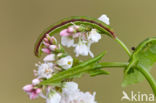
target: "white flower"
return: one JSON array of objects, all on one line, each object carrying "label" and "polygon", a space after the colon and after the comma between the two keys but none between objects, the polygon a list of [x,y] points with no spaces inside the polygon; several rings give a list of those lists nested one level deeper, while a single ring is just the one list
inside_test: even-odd
[{"label": "white flower", "polygon": [[[88,92],[85,93],[81,92],[79,94],[79,98],[77,98],[77,100],[78,102],[76,103],[96,103],[95,98],[95,94],[97,93],[93,93],[93,95]],[[76,101],[76,100],[75,99],[75,101]]]},{"label": "white flower", "polygon": [[67,36],[62,36],[61,39],[61,44],[64,46],[69,47],[67,48],[72,47],[74,46],[74,39],[71,38]]},{"label": "white flower", "polygon": [[58,93],[56,91],[54,94],[50,94],[48,99],[47,97],[46,103],[60,103],[61,97],[62,96]]},{"label": "white flower", "polygon": [[73,82],[66,82],[63,88],[62,89],[62,93],[68,95],[73,94],[75,92],[79,92],[78,85],[77,83]]},{"label": "white flower", "polygon": [[97,29],[92,29],[90,33],[89,34],[88,38],[90,42],[94,43],[98,42],[101,38],[101,34],[100,34],[95,30]]},{"label": "white flower", "polygon": [[54,68],[53,70],[54,64],[52,63],[45,63],[40,65],[39,64],[37,74],[39,78],[47,78],[47,79],[51,77],[53,72],[54,72]]},{"label": "white flower", "polygon": [[98,19],[103,22],[107,24],[108,25],[110,25],[109,18],[108,19],[107,15],[103,14],[104,15],[101,15]]},{"label": "white flower", "polygon": [[59,66],[60,66],[64,69],[68,69],[72,67],[73,63],[73,58],[71,56],[68,56],[64,57],[58,60],[57,63]]},{"label": "white flower", "polygon": [[62,95],[62,98],[60,103],[97,103],[95,100],[95,93],[93,93],[93,95],[88,92],[84,93],[85,92],[78,92],[74,94],[67,97],[66,95]]},{"label": "white flower", "polygon": [[50,54],[46,56],[43,60],[43,61],[47,62],[56,60],[55,59],[55,54]]},{"label": "white flower", "polygon": [[75,48],[75,52],[77,57],[80,55],[84,56],[88,56],[89,51],[90,51],[89,47],[85,44],[84,43],[80,43],[78,44],[77,44]]},{"label": "white flower", "polygon": [[[94,57],[94,55],[91,51],[90,48],[92,43],[94,43],[98,42],[101,38],[101,34],[100,34],[95,30],[97,29],[92,29],[90,33],[89,34],[87,39],[89,40],[87,41],[80,41],[79,44],[76,45],[75,50],[76,56],[82,55],[83,56],[88,56],[88,54],[92,57]],[[88,43],[87,45],[85,44]]]},{"label": "white flower", "polygon": [[63,88],[62,87],[62,92],[61,97],[62,95],[61,103],[71,103],[75,103],[71,101],[73,101],[73,99],[77,98],[80,90],[78,88],[78,84],[74,82],[66,82]]},{"label": "white flower", "polygon": [[95,93],[93,93],[93,95],[88,92],[85,93],[80,91],[78,88],[78,84],[74,82],[66,82],[64,88],[62,88],[62,92],[61,97],[62,95],[61,102],[59,103],[96,103],[95,98]]}]

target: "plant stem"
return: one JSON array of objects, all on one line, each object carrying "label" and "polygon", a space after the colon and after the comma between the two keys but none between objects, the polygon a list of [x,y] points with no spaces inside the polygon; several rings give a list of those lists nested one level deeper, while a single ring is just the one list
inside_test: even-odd
[{"label": "plant stem", "polygon": [[[150,74],[148,70],[140,65],[136,67],[139,69],[139,70],[144,76],[149,83],[152,89],[155,96],[156,96],[156,82],[152,75]],[[114,67],[124,67],[128,66],[129,63],[125,62],[102,62],[104,63],[100,63],[98,64],[102,67],[100,68]]]},{"label": "plant stem", "polygon": [[105,68],[103,67],[125,67],[129,64],[126,62],[102,62],[104,63],[98,63],[102,66],[101,67]]},{"label": "plant stem", "polygon": [[128,48],[120,39],[116,37],[116,39],[115,40],[119,43],[129,56],[131,56],[131,53]]},{"label": "plant stem", "polygon": [[150,74],[148,70],[140,65],[138,66],[137,67],[141,73],[145,76],[146,79],[149,83],[152,89],[155,96],[156,96],[156,82],[152,75]]}]

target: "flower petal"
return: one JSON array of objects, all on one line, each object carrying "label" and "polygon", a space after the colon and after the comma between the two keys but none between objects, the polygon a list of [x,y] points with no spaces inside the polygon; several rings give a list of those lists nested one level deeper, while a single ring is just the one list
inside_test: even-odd
[{"label": "flower petal", "polygon": [[107,15],[103,14],[104,15],[101,15],[98,19],[103,22],[107,24],[108,25],[110,25],[109,19]]},{"label": "flower petal", "polygon": [[43,61],[47,62],[56,60],[55,59],[55,54],[50,54],[46,56],[43,60]]}]

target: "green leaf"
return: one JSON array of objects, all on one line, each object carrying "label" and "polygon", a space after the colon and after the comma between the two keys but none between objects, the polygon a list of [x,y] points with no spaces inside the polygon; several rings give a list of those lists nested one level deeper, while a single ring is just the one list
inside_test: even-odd
[{"label": "green leaf", "polygon": [[96,67],[95,65],[95,68],[91,69],[90,70],[85,73],[87,73],[92,77],[100,75],[108,75],[110,73],[108,72],[100,69],[104,68],[102,67],[104,66],[100,64],[102,63],[95,63]]},{"label": "green leaf", "polygon": [[41,53],[42,53],[41,50],[43,46],[43,43],[42,42],[44,38],[47,33],[52,36],[53,35],[60,32],[62,30],[66,28],[71,25],[73,25],[72,23],[79,25],[81,24],[83,25],[87,25],[97,29],[101,34],[105,34],[113,38],[115,38],[116,37],[114,33],[110,27],[110,26],[101,21],[96,18],[89,17],[83,16],[75,16],[73,17],[65,18],[50,26],[41,33],[36,42],[35,45],[34,51],[36,56],[39,57],[40,57]]},{"label": "green leaf", "polygon": [[45,85],[58,83],[66,79],[75,78],[75,77],[79,77],[83,74],[87,72],[85,71],[88,71],[97,67],[98,65],[95,63],[98,61],[105,55],[105,52],[102,53],[98,56],[87,61],[79,64],[79,65],[73,67],[67,70],[60,72],[59,72],[53,76],[52,77],[52,78],[45,80],[41,82],[41,85]]},{"label": "green leaf", "polygon": [[88,74],[92,77],[100,75],[108,75],[109,73],[109,72],[102,70],[99,68],[97,69],[95,69],[88,71]]},{"label": "green leaf", "polygon": [[137,83],[143,80],[144,80],[144,76],[141,73],[138,68],[141,66],[142,67],[147,69],[148,72],[152,67],[153,65],[156,61],[156,37],[152,37],[154,38],[149,38],[145,40],[141,43],[140,44],[136,49],[131,56],[130,60],[129,61],[129,65],[126,67],[125,72],[124,80],[123,81],[122,86],[126,86],[128,85]]}]

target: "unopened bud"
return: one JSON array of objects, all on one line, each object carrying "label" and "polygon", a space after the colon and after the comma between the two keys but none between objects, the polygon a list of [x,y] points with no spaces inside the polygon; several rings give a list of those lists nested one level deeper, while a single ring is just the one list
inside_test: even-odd
[{"label": "unopened bud", "polygon": [[52,52],[47,48],[43,48],[42,51],[47,54],[50,54]]},{"label": "unopened bud", "polygon": [[65,29],[60,32],[60,36],[67,36],[71,35],[68,31],[68,29]]},{"label": "unopened bud", "polygon": [[75,29],[79,29],[81,27],[77,25],[74,26]]},{"label": "unopened bud", "polygon": [[44,40],[44,42],[48,43],[50,41],[46,38],[42,39]]},{"label": "unopened bud", "polygon": [[37,85],[41,82],[40,81],[37,77],[36,79],[33,79],[32,82],[33,85]]},{"label": "unopened bud", "polygon": [[62,57],[63,55],[63,53],[59,53],[58,52],[57,57]]},{"label": "unopened bud", "polygon": [[70,26],[67,30],[67,32],[72,33],[74,33],[76,31],[73,26]]},{"label": "unopened bud", "polygon": [[57,56],[59,58],[65,57],[69,54],[63,53],[58,53]]},{"label": "unopened bud", "polygon": [[47,47],[48,47],[50,46],[51,45],[45,42],[42,43]]},{"label": "unopened bud", "polygon": [[50,50],[55,51],[57,47],[56,45],[50,45],[49,48]]},{"label": "unopened bud", "polygon": [[39,88],[37,88],[36,91],[37,94],[41,93],[41,89]]},{"label": "unopened bud", "polygon": [[54,45],[57,44],[57,41],[55,37],[53,35],[50,39],[50,43]]},{"label": "unopened bud", "polygon": [[25,86],[24,85],[23,89],[25,92],[29,92],[33,90],[33,85],[31,84],[29,84]]},{"label": "unopened bud", "polygon": [[50,35],[48,34],[46,34],[46,37],[49,41],[50,39]]}]

